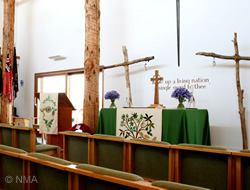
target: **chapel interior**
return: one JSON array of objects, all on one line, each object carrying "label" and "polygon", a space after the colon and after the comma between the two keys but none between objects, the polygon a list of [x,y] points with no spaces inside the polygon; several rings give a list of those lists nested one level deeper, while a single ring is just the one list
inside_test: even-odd
[{"label": "chapel interior", "polygon": [[0,0],[0,73],[0,113],[0,190],[55,190],[60,189],[71,190],[115,190],[119,189],[166,190],[250,190],[250,134],[250,89],[248,84],[250,73],[250,28],[247,23],[250,16],[249,8],[250,2],[243,0],[202,0],[84,0],[67,1],[61,0]]}]

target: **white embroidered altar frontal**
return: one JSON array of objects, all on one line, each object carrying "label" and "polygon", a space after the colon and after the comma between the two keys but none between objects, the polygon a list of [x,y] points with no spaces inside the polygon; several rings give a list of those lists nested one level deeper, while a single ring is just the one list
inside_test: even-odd
[{"label": "white embroidered altar frontal", "polygon": [[162,133],[162,109],[149,108],[145,109],[133,108],[118,108],[117,110],[116,121],[116,136],[120,136],[129,139],[135,138],[152,140],[161,141]]},{"label": "white embroidered altar frontal", "polygon": [[40,106],[39,121],[39,125],[40,133],[51,134],[58,134],[58,93],[40,93]]}]

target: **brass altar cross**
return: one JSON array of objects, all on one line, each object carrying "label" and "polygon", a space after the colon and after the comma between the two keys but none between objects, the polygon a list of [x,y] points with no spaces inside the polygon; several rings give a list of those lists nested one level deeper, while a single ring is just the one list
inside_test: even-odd
[{"label": "brass altar cross", "polygon": [[159,85],[163,80],[163,76],[162,78],[159,74],[159,71],[157,70],[155,70],[155,76],[154,74],[153,78],[149,79],[151,80],[154,85],[155,83],[155,91],[154,100],[154,104],[152,104],[148,107],[159,107],[157,106],[165,107],[161,104],[159,104]]}]

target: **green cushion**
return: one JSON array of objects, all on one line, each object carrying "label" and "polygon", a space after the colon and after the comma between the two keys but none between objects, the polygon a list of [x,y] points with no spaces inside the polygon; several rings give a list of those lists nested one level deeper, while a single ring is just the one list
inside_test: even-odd
[{"label": "green cushion", "polygon": [[35,157],[40,159],[43,160],[52,162],[64,165],[71,165],[72,163],[68,161],[64,160],[60,158],[55,157],[48,155],[40,153],[28,153],[29,156]]},{"label": "green cushion", "polygon": [[68,190],[68,172],[60,169],[55,168],[41,164],[34,164],[33,166],[35,171],[36,171],[35,175],[38,183],[34,182],[30,185],[34,185],[36,186],[32,188],[32,187],[29,189],[44,190]]},{"label": "green cushion", "polygon": [[[1,189],[8,190],[20,190],[24,189],[22,187],[23,184],[20,182],[20,178],[21,180],[24,173],[23,168],[23,160],[19,158],[7,155],[2,154],[1,156],[0,154],[1,173],[0,182],[2,182],[1,187]],[[5,179],[6,179],[7,176],[9,176],[9,179],[13,179],[12,183],[6,183]],[[32,177],[31,178],[32,180]]]},{"label": "green cushion", "polygon": [[135,181],[143,180],[143,178],[137,175],[121,171],[119,171],[102,167],[93,165],[85,164],[80,164],[76,166],[76,168],[85,170],[92,171],[92,172],[104,175],[108,175],[111,176],[128,180]]},{"label": "green cushion", "polygon": [[157,180],[168,180],[169,178],[168,173],[169,175],[169,149],[164,147],[147,146],[143,144],[133,144],[134,160],[134,173],[145,178]]},{"label": "green cushion", "polygon": [[134,138],[130,140],[137,141],[148,143],[162,144],[165,145],[170,145],[170,143],[162,141],[156,141],[144,139],[143,139]]},{"label": "green cushion", "polygon": [[58,148],[60,147],[55,145],[41,144],[36,144],[36,152],[43,152],[57,149]]},{"label": "green cushion", "polygon": [[1,136],[2,140],[2,144],[9,146],[12,146],[12,129],[10,128],[2,128],[2,138]]},{"label": "green cushion", "polygon": [[[78,136],[69,135],[67,136],[68,142],[68,156],[67,160],[74,162],[81,163],[88,163],[88,137]],[[81,150],[80,152],[79,150],[79,146]]]},{"label": "green cushion", "polygon": [[0,149],[2,150],[9,151],[17,153],[27,153],[27,152],[21,149],[8,146],[4,145],[1,145],[0,143]]},{"label": "green cushion", "polygon": [[206,188],[204,188],[196,186],[188,185],[174,182],[166,181],[155,181],[153,182],[152,183],[153,187],[154,186],[166,188],[169,190],[209,190]]},{"label": "green cushion", "polygon": [[228,189],[228,155],[226,154],[221,154],[200,151],[180,150],[181,160],[181,175],[182,183],[197,186],[218,190],[221,190]]},{"label": "green cushion", "polygon": [[28,152],[30,152],[30,131],[24,130],[17,130],[18,138],[18,144],[19,148],[24,150]]},{"label": "green cushion", "polygon": [[100,134],[94,134],[93,136],[107,137],[109,138],[120,139],[125,139],[125,138],[117,136],[110,135]]},{"label": "green cushion", "polygon": [[97,165],[103,167],[121,171],[123,171],[123,160],[124,150],[124,146],[123,142],[117,141],[108,140],[100,139],[95,139],[97,148]]},{"label": "green cushion", "polygon": [[244,149],[239,152],[247,153],[250,153],[250,150],[246,149]]},{"label": "green cushion", "polygon": [[241,179],[243,182],[243,188],[241,189],[248,190],[250,189],[250,157],[241,156],[242,168],[242,179]]},{"label": "green cushion", "polygon": [[184,146],[196,148],[203,148],[207,149],[222,150],[228,150],[226,148],[213,146],[205,145],[191,144],[178,144],[178,146]]},{"label": "green cushion", "polygon": [[82,132],[68,131],[63,131],[66,133],[76,134],[83,135],[83,136],[86,135],[92,135],[90,133]]}]

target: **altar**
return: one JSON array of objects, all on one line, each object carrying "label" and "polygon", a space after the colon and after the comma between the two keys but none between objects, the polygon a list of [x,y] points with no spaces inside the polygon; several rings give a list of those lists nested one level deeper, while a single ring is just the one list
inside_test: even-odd
[{"label": "altar", "polygon": [[[175,144],[184,143],[206,145],[211,145],[210,134],[209,117],[207,109],[162,109],[162,141],[168,142],[171,144]],[[111,108],[102,108],[100,112],[99,117],[97,133],[99,134],[116,135],[116,115],[117,109]]]}]

